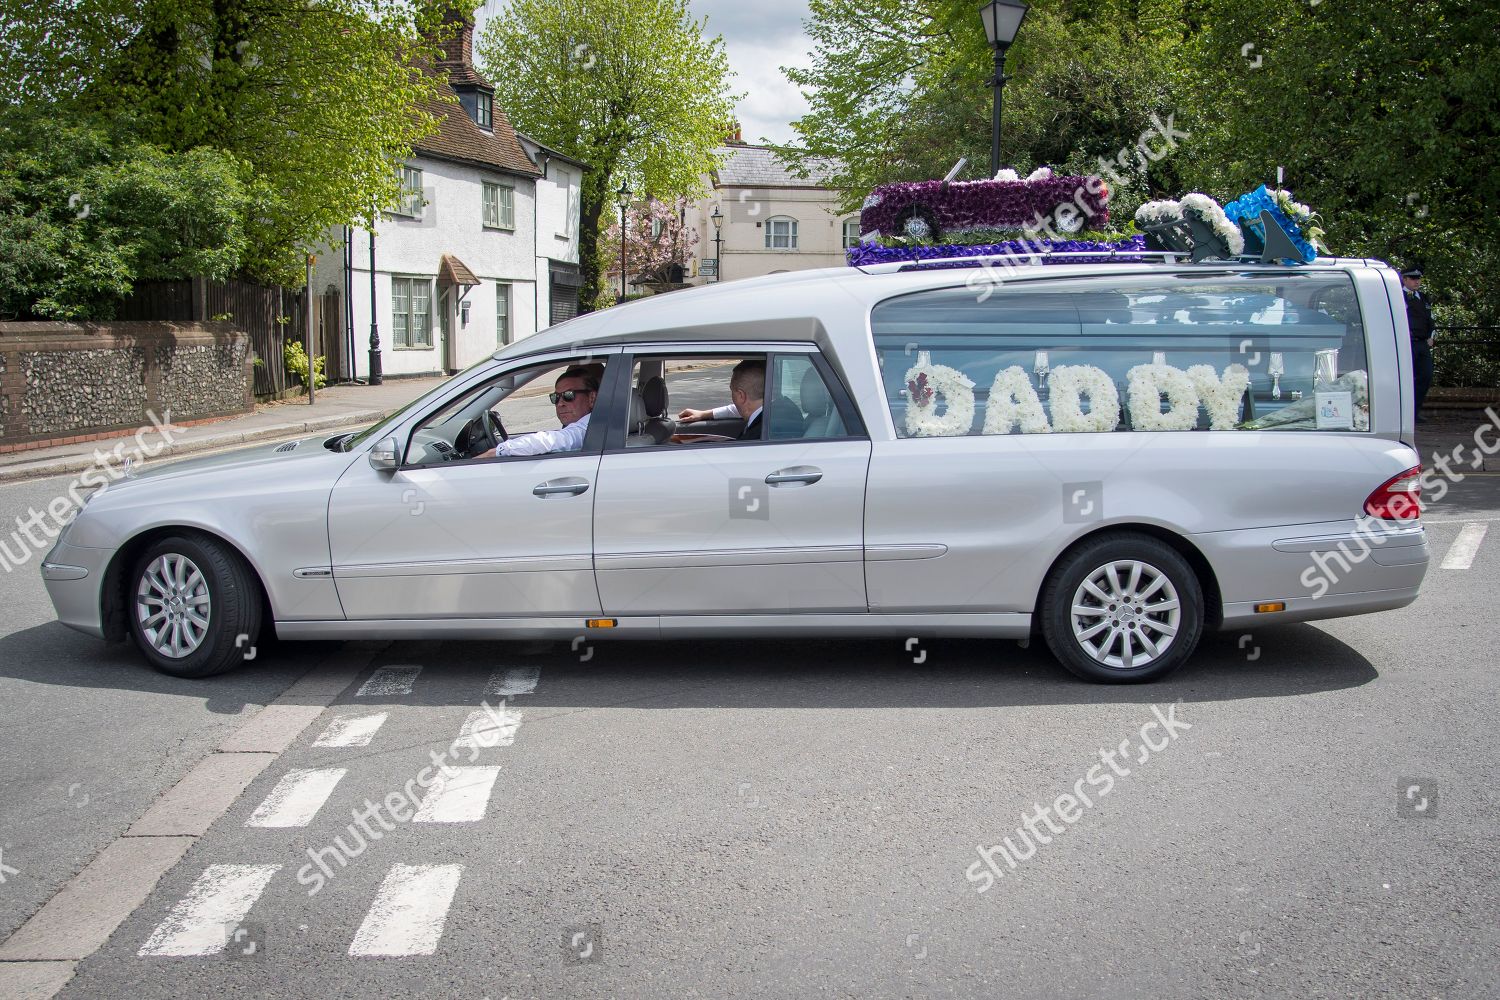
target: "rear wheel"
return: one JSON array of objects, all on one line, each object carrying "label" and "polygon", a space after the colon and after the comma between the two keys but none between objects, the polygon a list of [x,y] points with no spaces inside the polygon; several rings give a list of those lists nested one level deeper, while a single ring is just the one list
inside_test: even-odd
[{"label": "rear wheel", "polygon": [[155,669],[173,676],[189,678],[209,677],[252,659],[262,620],[259,586],[239,555],[226,545],[210,537],[184,535],[163,538],[152,544],[136,559],[128,587],[128,620],[133,640]]},{"label": "rear wheel", "polygon": [[1084,679],[1106,683],[1152,682],[1176,669],[1191,656],[1201,636],[1203,617],[1203,590],[1191,566],[1174,548],[1151,536],[1123,532],[1097,536],[1066,556],[1049,579],[1042,596],[1043,633],[1052,652],[1069,671]]}]

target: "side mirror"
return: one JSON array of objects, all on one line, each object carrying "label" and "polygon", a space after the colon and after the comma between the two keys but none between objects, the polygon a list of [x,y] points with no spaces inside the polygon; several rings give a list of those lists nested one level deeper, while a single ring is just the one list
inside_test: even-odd
[{"label": "side mirror", "polygon": [[396,437],[388,437],[376,443],[369,453],[368,460],[371,467],[378,471],[395,471],[399,465],[399,445]]}]

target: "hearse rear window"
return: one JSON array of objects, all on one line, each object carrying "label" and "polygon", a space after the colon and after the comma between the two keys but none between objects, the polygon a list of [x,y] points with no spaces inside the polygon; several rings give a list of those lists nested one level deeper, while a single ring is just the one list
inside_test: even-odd
[{"label": "hearse rear window", "polygon": [[879,304],[872,313],[872,328],[887,400],[900,437],[1023,433],[1194,430],[1369,431],[1370,400],[1365,337],[1352,280],[1346,273],[1300,273],[1082,278],[978,289],[960,287],[908,294]]}]

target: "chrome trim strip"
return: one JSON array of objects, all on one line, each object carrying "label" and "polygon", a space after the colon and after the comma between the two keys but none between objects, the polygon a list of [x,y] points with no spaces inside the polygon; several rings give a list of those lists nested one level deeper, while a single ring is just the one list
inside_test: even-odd
[{"label": "chrome trim strip", "polygon": [[947,554],[948,546],[938,543],[925,543],[921,544],[896,544],[870,545],[866,547],[866,560],[871,561],[904,561],[937,558]]},{"label": "chrome trim strip", "polygon": [[399,562],[368,564],[353,564],[335,567],[332,574],[338,579],[374,578],[392,576],[435,576],[471,574],[588,571],[593,569],[592,557],[585,553],[569,555],[481,559]]},{"label": "chrome trim strip", "polygon": [[332,568],[327,566],[321,566],[319,567],[308,567],[295,569],[293,572],[294,577],[300,579],[314,579],[331,578],[333,574]]},{"label": "chrome trim strip", "polygon": [[861,562],[864,550],[859,545],[846,546],[818,546],[652,552],[636,552],[595,555],[598,572],[627,570],[702,568],[746,566]]},{"label": "chrome trim strip", "polygon": [[1371,532],[1352,531],[1333,534],[1280,539],[1273,542],[1272,546],[1276,551],[1290,553],[1306,553],[1336,550],[1340,544],[1353,548],[1368,548],[1375,549],[1422,545],[1426,541],[1424,528],[1418,526]]},{"label": "chrome trim strip", "polygon": [[41,565],[41,572],[44,580],[69,581],[86,579],[90,572],[87,568],[63,564],[44,562]]}]

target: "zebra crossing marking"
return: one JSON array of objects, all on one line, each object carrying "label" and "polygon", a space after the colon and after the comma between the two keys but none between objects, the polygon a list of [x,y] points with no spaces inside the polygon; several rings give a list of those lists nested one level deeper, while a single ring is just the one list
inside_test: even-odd
[{"label": "zebra crossing marking", "polygon": [[454,767],[437,773],[424,800],[413,817],[414,823],[448,823],[477,822],[483,820],[494,785],[500,771],[499,766],[479,766],[475,767]]},{"label": "zebra crossing marking", "polygon": [[431,955],[435,953],[446,923],[446,918],[463,872],[462,864],[426,865],[397,864],[386,876],[366,916],[349,948],[349,955],[356,957],[406,957]]},{"label": "zebra crossing marking", "polygon": [[246,826],[262,828],[291,828],[307,826],[325,804],[347,772],[346,768],[323,768],[289,771],[276,785],[247,821]]},{"label": "zebra crossing marking", "polygon": [[274,865],[212,865],[200,876],[186,897],[179,901],[138,952],[139,957],[170,956],[207,956],[223,952],[227,944],[227,929],[241,923],[273,877],[283,866]]},{"label": "zebra crossing marking", "polygon": [[1488,527],[1485,523],[1472,522],[1466,524],[1449,548],[1440,566],[1441,569],[1466,570],[1471,567],[1487,532]]},{"label": "zebra crossing marking", "polygon": [[422,665],[389,665],[378,668],[356,693],[356,697],[385,697],[411,694],[414,682],[423,669]]},{"label": "zebra crossing marking", "polygon": [[534,693],[539,681],[540,672],[539,668],[510,668],[495,671],[489,679],[484,694],[484,700],[501,699]]},{"label": "zebra crossing marking", "polygon": [[381,712],[376,714],[360,716],[343,716],[334,718],[313,745],[317,747],[345,748],[350,747],[364,747],[370,744],[374,736],[387,720],[389,713]]}]

